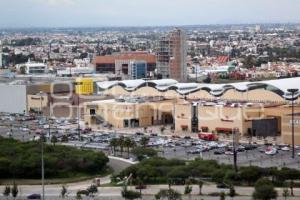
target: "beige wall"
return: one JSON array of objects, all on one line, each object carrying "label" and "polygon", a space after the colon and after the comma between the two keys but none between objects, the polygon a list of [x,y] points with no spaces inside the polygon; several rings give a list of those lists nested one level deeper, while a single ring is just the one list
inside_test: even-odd
[{"label": "beige wall", "polygon": [[[282,139],[283,143],[290,144],[292,144],[292,122],[291,124],[292,117],[290,116],[284,116],[282,119]],[[296,116],[295,119],[295,143],[296,145],[300,145],[300,116]]]},{"label": "beige wall", "polygon": [[192,114],[191,109],[191,104],[189,103],[178,103],[180,104],[176,104],[175,111],[175,131],[178,132],[182,132],[182,126],[187,126],[189,133],[191,130],[191,116]]},{"label": "beige wall", "polygon": [[139,120],[139,126],[142,127],[149,126],[155,124],[163,124],[162,120],[164,115],[169,114],[167,115],[172,115],[174,107],[174,100],[165,100],[163,101],[154,102],[136,103],[127,103],[125,102],[121,103],[113,101],[106,101],[94,103],[93,102],[85,105],[85,122],[90,125],[94,125],[95,121],[93,120],[93,116],[90,116],[90,108],[96,110],[96,115],[101,117],[107,122],[116,128],[124,128],[124,120],[137,119]]},{"label": "beige wall", "polygon": [[104,94],[106,95],[115,96],[119,96],[128,95],[131,93],[127,91],[122,87],[120,86],[115,86],[109,89],[104,91]]},{"label": "beige wall", "polygon": [[42,98],[42,102],[41,99],[40,95],[27,95],[27,110],[29,111],[31,109],[39,110],[41,107],[42,104],[42,108],[48,107],[49,103],[49,100],[48,95],[44,95]]},{"label": "beige wall", "polygon": [[187,98],[190,99],[214,99],[215,97],[207,92],[208,91],[202,90],[195,92],[188,95]]},{"label": "beige wall", "polygon": [[161,96],[161,92],[160,92],[154,88],[150,87],[144,87],[137,89],[138,90],[132,92],[131,94],[133,95],[142,96]]},{"label": "beige wall", "polygon": [[[253,108],[234,108],[230,107],[208,106],[198,106],[198,116],[199,124],[198,126],[200,130],[202,126],[203,127],[208,127],[209,131],[214,131],[215,133],[217,128],[226,128],[230,129],[234,128],[238,128],[242,134],[246,134],[248,128],[251,128],[252,124],[251,119],[256,119],[262,117],[262,112],[261,108],[257,107]],[[182,132],[182,126],[188,126],[188,130],[191,131],[191,104],[187,102],[188,103],[177,104],[175,107],[175,132]]]}]

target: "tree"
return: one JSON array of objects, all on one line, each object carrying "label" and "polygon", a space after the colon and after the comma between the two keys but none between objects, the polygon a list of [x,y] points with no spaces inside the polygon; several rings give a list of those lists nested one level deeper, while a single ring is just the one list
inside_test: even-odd
[{"label": "tree", "polygon": [[125,141],[123,136],[121,136],[118,140],[118,146],[120,147],[121,157],[123,156],[124,140]]},{"label": "tree", "polygon": [[115,154],[116,150],[116,146],[117,147],[119,143],[118,144],[118,139],[117,138],[113,138],[110,142],[110,146],[112,149],[114,156]]},{"label": "tree", "polygon": [[202,190],[204,183],[202,180],[199,180],[198,183],[199,191],[199,195],[202,195]]},{"label": "tree", "polygon": [[136,199],[141,198],[141,194],[139,192],[128,190],[125,188],[124,187],[121,193],[123,198],[130,200],[132,200]]},{"label": "tree", "polygon": [[64,198],[65,198],[65,197],[67,193],[67,189],[63,184],[61,191],[61,197]]},{"label": "tree", "polygon": [[290,192],[291,196],[294,196],[294,189],[293,191],[294,185],[294,181],[292,180],[290,180],[289,184]]},{"label": "tree", "polygon": [[188,182],[185,187],[184,192],[185,195],[188,195],[189,199],[191,199],[192,185],[191,187],[189,182]]},{"label": "tree", "polygon": [[146,147],[148,145],[149,139],[148,137],[142,137],[140,141],[140,144],[144,147]]},{"label": "tree", "polygon": [[87,191],[90,193],[88,194],[92,194],[92,197],[96,192],[97,194],[98,190],[97,186],[93,184],[92,186],[91,184],[91,186],[87,188]]},{"label": "tree", "polygon": [[226,195],[224,191],[223,190],[220,194],[220,200],[225,200],[226,199]]},{"label": "tree", "polygon": [[178,191],[171,189],[162,189],[155,195],[155,199],[160,200],[166,199],[171,200],[180,200],[182,199],[181,195]]},{"label": "tree", "polygon": [[229,191],[228,195],[232,198],[230,199],[234,199],[235,195],[236,197],[236,192],[234,186],[231,184],[230,183]]},{"label": "tree", "polygon": [[128,148],[127,149],[127,156],[129,159],[130,149],[131,147],[132,149],[135,145],[135,142],[129,138],[125,138],[124,141],[124,147]]},{"label": "tree", "polygon": [[142,196],[142,187],[144,184],[144,183],[143,179],[139,178],[137,178],[137,181],[139,188],[140,191],[139,191]]},{"label": "tree", "polygon": [[3,193],[3,196],[8,197],[10,195],[11,191],[11,190],[10,186],[5,186]]},{"label": "tree", "polygon": [[54,147],[55,145],[58,141],[57,137],[54,135],[52,135],[51,139],[51,143],[52,143]]},{"label": "tree", "polygon": [[255,189],[252,195],[253,199],[256,200],[267,200],[276,199],[277,197],[277,191],[275,190],[273,185],[271,181],[266,178],[260,178],[255,184]]},{"label": "tree", "polygon": [[261,169],[259,167],[255,166],[250,166],[248,167],[242,167],[239,172],[239,176],[241,180],[245,181],[250,185],[251,183],[255,183],[262,175]]},{"label": "tree", "polygon": [[288,188],[284,188],[282,193],[282,197],[283,196],[285,200],[287,200],[287,198],[290,194]]},{"label": "tree", "polygon": [[17,198],[18,192],[18,187],[16,183],[14,181],[13,186],[11,190],[11,193],[15,200],[16,196]]},{"label": "tree", "polygon": [[63,135],[61,141],[62,142],[68,142],[68,136],[67,135]]},{"label": "tree", "polygon": [[132,154],[140,161],[146,158],[147,157],[153,157],[157,156],[157,151],[151,148],[135,147],[136,148],[132,149]]}]

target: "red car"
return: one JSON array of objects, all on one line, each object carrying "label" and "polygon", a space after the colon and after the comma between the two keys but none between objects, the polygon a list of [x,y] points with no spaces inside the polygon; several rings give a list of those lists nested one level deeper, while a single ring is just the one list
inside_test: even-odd
[{"label": "red car", "polygon": [[198,136],[199,139],[210,141],[214,141],[218,140],[218,136],[216,134],[210,133],[199,133]]}]

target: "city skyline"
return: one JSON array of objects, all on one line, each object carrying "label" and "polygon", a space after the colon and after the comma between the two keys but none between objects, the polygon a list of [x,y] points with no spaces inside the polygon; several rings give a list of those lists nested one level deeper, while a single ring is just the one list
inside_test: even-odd
[{"label": "city skyline", "polygon": [[193,0],[175,0],[171,1],[145,0],[109,0],[91,0],[87,1],[79,0],[25,0],[21,2],[16,0],[6,1],[8,0],[0,0],[0,6],[4,8],[0,14],[1,19],[0,24],[0,28],[35,27],[91,27],[114,26],[167,26],[222,24],[241,24],[264,23],[300,23],[300,17],[297,10],[300,10],[300,0],[279,0],[275,3],[271,0],[254,0],[250,2],[234,0],[226,0],[222,1],[214,0],[203,0],[199,1]]}]

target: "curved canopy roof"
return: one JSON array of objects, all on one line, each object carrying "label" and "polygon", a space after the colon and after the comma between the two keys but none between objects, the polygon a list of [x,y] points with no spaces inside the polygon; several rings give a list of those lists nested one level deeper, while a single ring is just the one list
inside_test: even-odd
[{"label": "curved canopy roof", "polygon": [[[97,86],[103,89],[108,89],[117,85],[122,86],[125,90],[130,91],[135,90],[143,86],[147,86],[155,88],[160,91],[173,90],[177,91],[179,94],[186,95],[197,91],[202,90],[208,91],[211,95],[218,96],[223,95],[226,91],[230,89],[234,89],[241,92],[245,92],[249,90],[257,89],[262,88],[274,92],[278,94],[284,98],[290,100],[292,99],[292,95],[289,89],[296,89],[300,91],[300,77],[295,78],[281,79],[253,82],[243,82],[224,84],[215,84],[193,83],[178,83],[176,80],[170,79],[153,80],[147,81],[141,79],[137,80],[113,81],[97,82]],[[298,98],[300,96],[300,92],[296,92],[294,95],[294,98]]]}]

